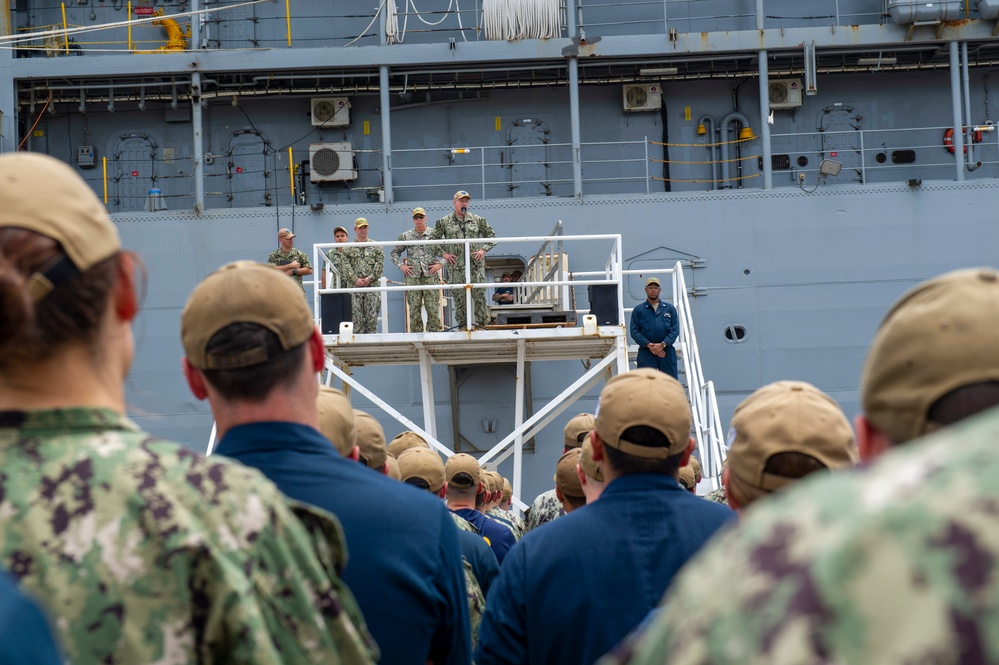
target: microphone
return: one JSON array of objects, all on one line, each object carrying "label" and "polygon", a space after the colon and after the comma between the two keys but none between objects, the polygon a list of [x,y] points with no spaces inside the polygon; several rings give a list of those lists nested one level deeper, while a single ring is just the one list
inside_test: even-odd
[{"label": "microphone", "polygon": [[467,214],[467,206],[462,206],[461,209],[463,216],[466,212]]}]

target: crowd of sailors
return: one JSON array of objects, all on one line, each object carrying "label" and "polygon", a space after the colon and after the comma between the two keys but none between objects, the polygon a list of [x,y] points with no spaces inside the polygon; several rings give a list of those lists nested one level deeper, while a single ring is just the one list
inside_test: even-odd
[{"label": "crowd of sailors", "polygon": [[759,388],[734,410],[721,490],[702,497],[686,392],[670,374],[648,367],[620,374],[604,384],[595,414],[579,414],[566,424],[552,491],[539,496],[523,519],[512,509],[510,482],[460,452],[444,459],[414,432],[388,439],[376,420],[318,381],[324,346],[298,285],[267,264],[239,260],[210,273],[192,292],[182,313],[183,375],[194,399],[208,400],[218,428],[217,454],[209,458],[143,432],[125,414],[124,384],[134,356],[133,327],[144,282],[141,258],[123,248],[104,207],[69,165],[41,155],[17,153],[0,158],[0,555],[0,663],[444,663],[688,664],[711,663],[982,663],[999,661],[994,625],[999,597],[998,483],[999,387],[999,272],[984,267],[950,272],[915,286],[890,309],[874,336],[861,379],[862,412],[852,426],[834,400],[809,383],[782,380]]}]

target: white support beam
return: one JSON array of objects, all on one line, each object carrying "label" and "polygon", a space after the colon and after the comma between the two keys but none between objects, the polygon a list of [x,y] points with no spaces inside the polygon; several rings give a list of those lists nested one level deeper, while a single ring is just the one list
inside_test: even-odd
[{"label": "white support beam", "polygon": [[515,404],[514,451],[514,461],[512,491],[513,496],[521,497],[522,483],[523,443],[523,418],[525,411],[524,397],[525,393],[525,371],[526,343],[522,338],[517,345]]},{"label": "white support beam", "polygon": [[433,438],[437,439],[437,433],[435,409],[435,401],[431,358],[425,347],[421,344],[417,344],[419,356],[422,404],[424,420],[424,428]]},{"label": "white support beam", "polygon": [[425,429],[421,428],[336,365],[331,356],[327,353],[326,368],[341,379],[345,385],[349,385],[403,425],[421,436],[434,448],[446,457],[450,457],[455,453],[442,444]]}]

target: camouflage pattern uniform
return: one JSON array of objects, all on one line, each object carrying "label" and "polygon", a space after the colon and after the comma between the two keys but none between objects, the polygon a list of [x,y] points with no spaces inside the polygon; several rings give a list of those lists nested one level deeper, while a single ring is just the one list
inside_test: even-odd
[{"label": "camouflage pattern uniform", "polygon": [[702,496],[711,501],[725,505],[728,505],[725,485],[720,487]]},{"label": "camouflage pattern uniform", "polygon": [[[404,277],[405,285],[434,285],[440,283],[440,276],[429,273],[429,265],[440,262],[440,245],[420,245],[418,246],[396,246],[390,253],[391,260],[399,269],[405,263],[413,267],[413,275]],[[428,332],[440,332],[443,328],[440,316],[440,290],[421,290],[407,293],[410,328],[410,332],[424,332],[421,306],[425,306],[427,313],[427,324],[426,328]],[[430,228],[420,235],[412,228],[399,235],[398,241],[430,240]],[[402,260],[403,251],[408,256]]]},{"label": "camouflage pattern uniform", "polygon": [[[470,238],[495,238],[495,232],[484,218],[471,213],[466,213],[464,221],[459,220],[454,212],[437,221],[430,235],[431,240],[452,240]],[[465,265],[464,244],[445,244],[443,252],[457,256],[457,264],[447,266],[447,281],[452,285],[465,284]],[[485,290],[480,288],[472,290],[475,317],[473,322],[483,327],[489,323],[489,311],[486,304]],[[451,289],[451,295],[454,301],[455,323],[460,327],[466,326],[466,298],[464,289]],[[485,261],[473,260],[471,267],[471,279],[473,283],[485,283]],[[496,243],[470,243],[470,251],[474,252],[482,249],[490,251]]]},{"label": "camouflage pattern uniform", "polygon": [[712,664],[875,663],[879,665],[999,663],[999,642],[996,638],[999,538],[995,525],[999,504],[998,409],[889,452],[868,468],[817,475],[771,496],[745,513],[737,528],[717,538],[683,569],[662,602],[663,610],[632,648],[600,662],[646,664],[668,662],[672,665]]},{"label": "camouflage pattern uniform", "polygon": [[[467,598],[469,610],[470,628],[472,646],[473,652],[476,646],[479,629],[485,609],[485,597],[474,574],[471,564],[463,557]],[[479,531],[471,523],[449,510],[457,527],[461,530],[467,531],[478,535]]]},{"label": "camouflage pattern uniform", "polygon": [[109,409],[64,409],[0,412],[0,562],[50,613],[70,663],[371,663],[377,655],[354,600],[335,572],[345,564],[346,552],[339,523],[329,515],[304,506],[295,508],[309,521],[305,529],[273,484],[258,472],[221,458],[209,459],[173,443],[155,439]]},{"label": "camouflage pattern uniform", "polygon": [[[340,287],[347,287],[348,285],[344,277],[343,254],[343,250],[341,249],[333,248],[326,252],[326,255],[340,277]],[[326,285],[329,288],[336,288],[335,275],[332,282]]]},{"label": "camouflage pattern uniform", "polygon": [[526,531],[528,532],[553,520],[561,516],[566,514],[556,494],[556,490],[552,489],[538,496],[528,510],[526,521]]},{"label": "camouflage pattern uniform", "polygon": [[[302,268],[312,268],[311,264],[306,254],[297,248],[293,247],[286,253],[279,248],[273,251],[269,254],[267,262],[273,265],[285,265],[293,262],[298,261]],[[303,280],[301,275],[290,275],[299,285],[304,290]]]},{"label": "camouflage pattern uniform", "polygon": [[[341,254],[344,286],[356,288],[355,281],[366,276],[371,280],[367,288],[379,286],[379,281],[382,276],[384,267],[384,251],[380,246],[373,247],[345,247]],[[377,333],[377,320],[380,309],[381,297],[379,292],[353,293],[352,315],[355,333]]]},{"label": "camouflage pattern uniform", "polygon": [[488,510],[485,514],[501,524],[509,528],[513,534],[516,540],[520,540],[526,532],[526,525],[523,519],[511,512],[496,507]]}]

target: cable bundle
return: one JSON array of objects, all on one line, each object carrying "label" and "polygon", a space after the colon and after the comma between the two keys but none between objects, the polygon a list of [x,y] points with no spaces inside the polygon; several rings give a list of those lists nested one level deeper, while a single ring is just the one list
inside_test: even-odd
[{"label": "cable bundle", "polygon": [[546,39],[558,37],[561,33],[560,0],[483,0],[483,21],[486,39],[493,40]]}]

